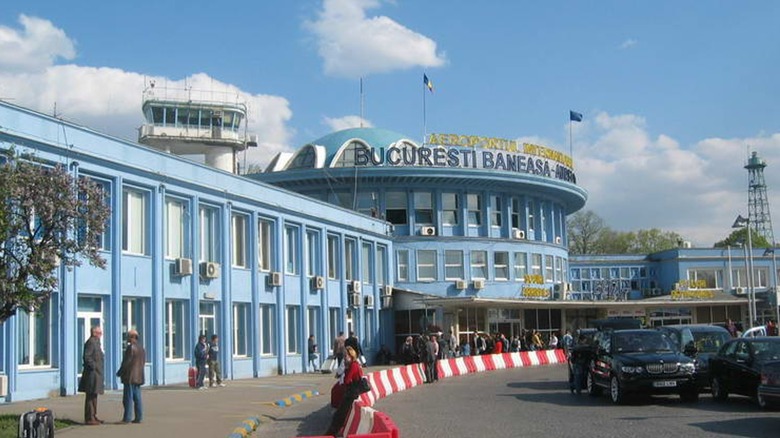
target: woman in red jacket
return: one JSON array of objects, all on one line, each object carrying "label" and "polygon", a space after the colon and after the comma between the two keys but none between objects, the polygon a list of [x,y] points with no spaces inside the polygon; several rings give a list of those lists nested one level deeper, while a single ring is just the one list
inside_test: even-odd
[{"label": "woman in red jacket", "polygon": [[362,369],[358,360],[357,352],[350,345],[346,349],[346,359],[344,379],[344,385],[346,389],[344,396],[339,406],[333,416],[332,421],[325,435],[334,436],[341,430],[343,426],[348,413],[354,401],[359,395],[356,385],[363,376]]}]

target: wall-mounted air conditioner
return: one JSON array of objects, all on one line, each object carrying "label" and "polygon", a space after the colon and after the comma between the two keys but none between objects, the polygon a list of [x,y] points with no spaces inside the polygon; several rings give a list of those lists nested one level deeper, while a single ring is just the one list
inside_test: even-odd
[{"label": "wall-mounted air conditioner", "polygon": [[558,245],[562,244],[562,238],[560,236],[556,236],[554,240],[556,245],[557,243]]},{"label": "wall-mounted air conditioner", "polygon": [[8,394],[8,376],[4,374],[0,374],[0,397],[6,397]]},{"label": "wall-mounted air conditioner", "polygon": [[455,285],[455,289],[460,290],[465,290],[467,287],[467,282],[464,280],[456,280]]},{"label": "wall-mounted air conditioner", "polygon": [[735,293],[738,295],[743,295],[747,293],[747,288],[743,287],[736,287],[735,289]]},{"label": "wall-mounted air conditioner", "polygon": [[201,262],[200,266],[201,274],[203,278],[211,279],[215,279],[219,277],[220,266],[219,263],[213,262]]},{"label": "wall-mounted air conditioner", "polygon": [[524,240],[526,237],[525,231],[520,229],[513,229],[513,238],[519,240]]},{"label": "wall-mounted air conditioner", "polygon": [[473,285],[474,289],[480,290],[485,288],[485,280],[483,279],[478,279],[473,281]]},{"label": "wall-mounted air conditioner", "polygon": [[360,293],[362,289],[362,285],[360,281],[358,280],[354,280],[350,282],[350,288],[352,292],[356,293]]},{"label": "wall-mounted air conditioner", "polygon": [[571,290],[571,284],[567,282],[562,282],[554,285],[554,291],[557,292],[570,292]]},{"label": "wall-mounted air conditioner", "polygon": [[366,295],[364,298],[365,307],[368,308],[373,308],[374,306],[374,299],[373,295]]},{"label": "wall-mounted air conditioner", "polygon": [[348,306],[351,307],[360,307],[361,303],[361,295],[358,293],[354,293],[354,292],[348,294]]},{"label": "wall-mounted air conditioner", "polygon": [[322,276],[316,276],[311,278],[311,285],[312,289],[319,290],[324,289],[325,287],[325,278]]},{"label": "wall-mounted air conditioner", "polygon": [[193,269],[192,260],[188,258],[179,258],[175,260],[174,267],[174,274],[178,276],[185,276],[193,274]]},{"label": "wall-mounted air conditioner", "polygon": [[421,227],[421,229],[420,234],[424,236],[435,236],[436,234],[436,228],[431,226],[423,226],[425,227]]},{"label": "wall-mounted air conditioner", "polygon": [[382,293],[383,296],[392,296],[393,292],[393,286],[389,285],[385,285],[383,288]]},{"label": "wall-mounted air conditioner", "polygon": [[282,285],[283,277],[281,272],[272,272],[268,275],[267,280],[269,285],[275,287],[283,286]]}]

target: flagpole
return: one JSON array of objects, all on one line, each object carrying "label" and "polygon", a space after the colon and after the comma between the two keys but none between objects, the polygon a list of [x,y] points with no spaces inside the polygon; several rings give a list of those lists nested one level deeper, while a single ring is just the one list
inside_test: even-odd
[{"label": "flagpole", "polygon": [[422,91],[423,95],[423,117],[424,131],[423,135],[422,144],[424,146],[426,141],[427,131],[427,127],[426,106],[426,90],[427,86],[424,82],[423,85]]},{"label": "flagpole", "polygon": [[573,166],[573,155],[572,136],[572,125],[571,114],[570,117],[569,123],[570,139],[570,158],[572,161],[572,168]]}]

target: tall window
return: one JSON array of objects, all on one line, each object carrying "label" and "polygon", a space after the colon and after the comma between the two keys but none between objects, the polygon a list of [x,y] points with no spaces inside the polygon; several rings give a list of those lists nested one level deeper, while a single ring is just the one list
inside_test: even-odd
[{"label": "tall window", "polygon": [[515,252],[514,255],[514,275],[516,281],[524,281],[525,277],[528,273],[527,268],[527,253]]},{"label": "tall window", "polygon": [[385,195],[385,217],[387,221],[397,225],[407,224],[407,197],[406,192],[400,191],[388,191]]},{"label": "tall window", "polygon": [[288,274],[293,274],[297,275],[300,271],[299,266],[300,262],[300,258],[298,254],[299,228],[292,226],[285,226],[285,272]]},{"label": "tall window", "polygon": [[211,335],[216,334],[217,323],[216,321],[217,311],[215,302],[205,301],[201,301],[199,305],[199,335],[204,335],[210,338]]},{"label": "tall window", "polygon": [[539,206],[540,212],[539,216],[540,220],[540,230],[543,234],[547,232],[547,226],[546,224],[547,220],[545,208],[545,203],[540,201]]},{"label": "tall window", "polygon": [[396,250],[397,281],[401,282],[409,280],[409,254],[408,250]]},{"label": "tall window", "polygon": [[145,192],[131,189],[124,189],[123,194],[123,251],[133,254],[146,255],[147,229],[146,215],[147,207],[147,197]]},{"label": "tall window", "polygon": [[472,193],[467,195],[468,223],[471,226],[478,226],[482,225],[482,201],[481,195]]},{"label": "tall window", "polygon": [[[91,176],[81,175],[79,179],[89,180],[98,187],[104,205],[110,206],[111,198],[111,185],[109,181],[99,179]],[[96,236],[95,245],[98,249],[105,251],[111,251],[111,222],[110,218],[104,223],[104,232]],[[78,236],[80,242],[84,242],[86,237],[87,228],[85,223],[83,222],[78,225]],[[83,192],[79,192],[79,198],[85,201],[87,200],[87,194]]]},{"label": "tall window", "polygon": [[470,257],[471,277],[473,279],[487,279],[487,251],[471,251]]},{"label": "tall window", "polygon": [[360,213],[373,217],[379,217],[377,206],[377,195],[375,191],[359,191],[356,199],[357,203],[356,208]]},{"label": "tall window", "polygon": [[509,276],[509,252],[498,251],[494,253],[494,278],[497,280],[508,280]]},{"label": "tall window", "polygon": [[185,301],[181,300],[166,300],[166,307],[165,338],[165,357],[170,360],[175,359],[184,359],[184,352],[185,329],[186,325],[185,316]]},{"label": "tall window", "polygon": [[531,274],[541,276],[542,274],[542,255],[534,252],[531,256]]},{"label": "tall window", "polygon": [[553,280],[554,267],[553,262],[553,255],[545,255],[544,262],[545,260],[544,271],[544,278],[545,282],[552,282]]},{"label": "tall window", "polygon": [[555,260],[555,280],[558,281],[563,281],[567,280],[563,277],[564,268],[563,270],[563,258],[561,257],[556,257]]},{"label": "tall window", "polygon": [[345,280],[350,281],[355,280],[356,269],[355,265],[356,263],[356,242],[351,239],[345,239],[345,255],[344,259],[345,267]]},{"label": "tall window", "polygon": [[258,266],[259,270],[267,272],[272,270],[273,262],[273,256],[274,240],[273,231],[274,229],[272,220],[260,220],[258,223]]},{"label": "tall window", "polygon": [[200,207],[200,261],[212,262],[216,262],[220,261],[219,252],[219,242],[220,242],[218,209],[209,207]]},{"label": "tall window", "polygon": [[387,248],[383,246],[378,246],[376,254],[376,272],[377,278],[376,282],[380,285],[384,285],[388,284],[387,277]]},{"label": "tall window", "polygon": [[185,254],[185,204],[179,200],[168,198],[166,201],[166,257],[171,258],[182,258]]},{"label": "tall window", "polygon": [[458,193],[442,193],[442,225],[459,225],[459,210]]},{"label": "tall window", "polygon": [[445,280],[455,280],[464,279],[463,251],[459,250],[445,250]]},{"label": "tall window", "polygon": [[417,281],[437,281],[436,268],[436,250],[417,250]]},{"label": "tall window", "polygon": [[246,303],[235,303],[233,306],[233,347],[232,352],[234,357],[245,357],[249,356],[250,352],[249,344],[250,340],[248,335],[250,322],[249,313],[250,304]]},{"label": "tall window", "polygon": [[497,227],[501,227],[503,224],[503,204],[501,196],[495,195],[491,197],[491,226]]},{"label": "tall window", "polygon": [[260,349],[261,355],[268,356],[276,355],[275,319],[274,304],[260,304],[259,309]]},{"label": "tall window", "polygon": [[234,267],[247,268],[247,216],[239,214],[232,214],[232,238],[233,242],[232,255],[232,263]]},{"label": "tall window", "polygon": [[306,273],[307,277],[314,277],[320,272],[319,267],[320,253],[319,242],[319,234],[314,231],[307,231],[306,236],[306,246],[307,258]]},{"label": "tall window", "polygon": [[[333,342],[336,338],[338,334],[341,330],[340,323],[341,319],[340,318],[341,313],[339,308],[331,308],[328,310],[329,326],[329,337],[328,342]],[[332,350],[332,344],[329,350],[333,351]],[[328,345],[323,343],[320,345]]]},{"label": "tall window", "polygon": [[366,348],[371,349],[374,337],[374,309],[365,309],[365,330],[366,336],[362,341],[362,345]]},{"label": "tall window", "polygon": [[522,224],[521,220],[522,214],[522,204],[519,199],[521,198],[513,197],[511,201],[511,227],[518,229],[522,229]]},{"label": "tall window", "polygon": [[[126,337],[129,330],[136,330],[139,335],[139,342],[143,345],[149,345],[147,334],[148,321],[147,300],[143,298],[125,297],[122,301],[122,340],[127,341]],[[147,361],[150,361],[151,357],[147,357]]]},{"label": "tall window", "polygon": [[287,313],[286,317],[287,321],[286,331],[287,337],[287,354],[301,354],[300,339],[300,309],[296,306],[287,306]]},{"label": "tall window", "polygon": [[17,312],[17,337],[18,341],[17,362],[19,366],[51,366],[51,331],[52,321],[50,307],[51,298],[42,303],[40,307],[36,310],[28,312],[20,309]]},{"label": "tall window", "polygon": [[361,256],[362,260],[362,282],[368,284],[373,283],[372,269],[372,247],[370,243],[362,243],[362,252]]},{"label": "tall window", "polygon": [[414,192],[415,223],[418,225],[433,225],[433,201],[431,192]]},{"label": "tall window", "polygon": [[339,241],[338,236],[332,235],[328,235],[327,239],[328,263],[328,279],[339,279]]},{"label": "tall window", "polygon": [[530,200],[528,202],[528,222],[527,220],[528,228],[529,232],[533,232],[535,229],[535,205],[534,201]]},{"label": "tall window", "polygon": [[[315,339],[319,339],[320,315],[319,307],[307,307],[307,328],[306,337],[308,338],[309,335],[315,335]],[[321,348],[325,345],[321,340],[317,343],[319,352],[322,352]]]}]

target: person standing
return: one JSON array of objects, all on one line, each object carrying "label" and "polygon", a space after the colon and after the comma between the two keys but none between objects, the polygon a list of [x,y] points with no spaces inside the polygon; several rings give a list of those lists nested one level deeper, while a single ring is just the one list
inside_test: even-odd
[{"label": "person standing", "polygon": [[209,347],[206,341],[206,335],[200,335],[197,343],[194,349],[195,364],[197,368],[198,373],[197,375],[196,388],[200,390],[205,390],[206,388],[203,383],[206,372],[206,366],[207,364]]},{"label": "person standing", "polygon": [[426,344],[425,365],[426,383],[432,383],[437,380],[436,365],[438,350],[439,346],[435,335],[430,335]]},{"label": "person standing", "polygon": [[138,342],[139,333],[135,330],[130,330],[127,335],[128,343],[124,351],[122,363],[120,368],[116,375],[120,378],[123,385],[123,404],[124,410],[122,423],[127,423],[131,422],[131,411],[134,415],[133,423],[141,423],[143,418],[141,387],[145,382],[144,368],[145,366],[145,350]]},{"label": "person standing", "polygon": [[104,422],[96,416],[98,395],[104,393],[104,353],[101,345],[102,329],[99,325],[91,328],[91,337],[85,342],[83,350],[83,368],[81,380],[79,384],[79,391],[86,393],[85,404],[85,424],[90,425],[99,425]]},{"label": "person standing", "polygon": [[208,347],[208,358],[207,362],[209,368],[208,372],[209,380],[209,387],[219,386],[223,387],[227,386],[222,382],[221,368],[219,360],[219,336],[215,334],[211,336],[211,341]]},{"label": "person standing", "polygon": [[346,340],[344,336],[344,332],[342,330],[334,340],[333,347],[333,355],[336,359],[338,368],[342,365],[344,359],[345,351],[345,342]]},{"label": "person standing", "polygon": [[317,351],[317,347],[316,340],[314,334],[311,334],[308,339],[308,350],[309,366],[314,372],[318,371],[317,364],[317,358],[318,360]]}]

